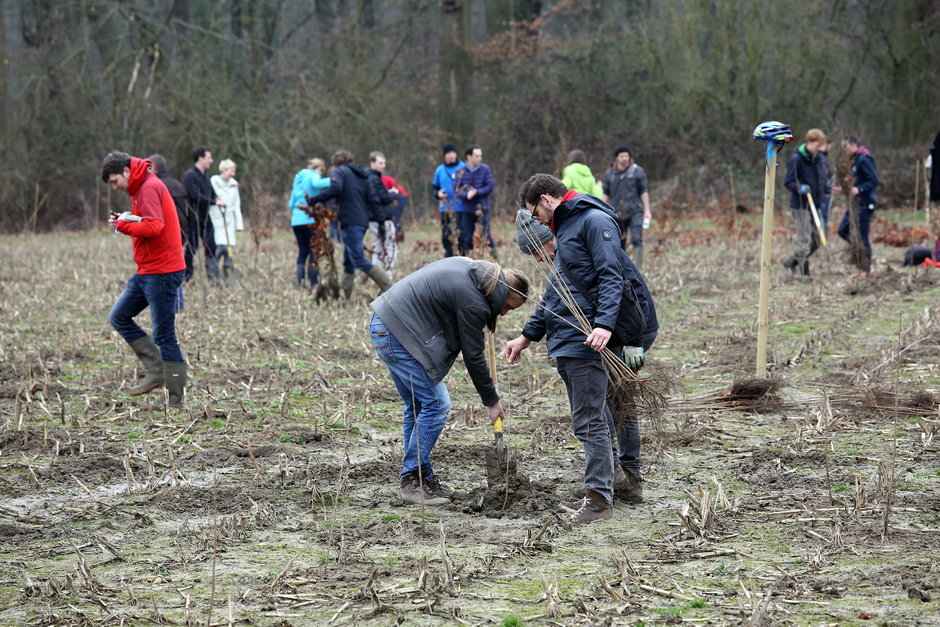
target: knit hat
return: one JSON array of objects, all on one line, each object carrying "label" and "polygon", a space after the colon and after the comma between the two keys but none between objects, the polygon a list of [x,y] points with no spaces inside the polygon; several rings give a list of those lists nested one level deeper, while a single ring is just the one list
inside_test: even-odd
[{"label": "knit hat", "polygon": [[631,149],[626,145],[619,145],[614,151],[613,155],[615,159],[620,153],[626,152],[632,155]]},{"label": "knit hat", "polygon": [[531,254],[541,249],[543,245],[550,241],[555,235],[548,227],[539,223],[529,210],[521,209],[517,212],[516,223],[516,239],[517,245],[520,251],[525,254]]},{"label": "knit hat", "polygon": [[445,145],[444,143],[442,150],[444,155],[445,155],[450,152],[457,152],[456,146],[454,144],[450,143],[446,143]]}]

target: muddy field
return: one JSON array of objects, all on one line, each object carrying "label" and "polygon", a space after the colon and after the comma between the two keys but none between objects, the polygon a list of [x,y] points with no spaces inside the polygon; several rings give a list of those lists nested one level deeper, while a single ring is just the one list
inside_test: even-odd
[{"label": "muddy field", "polygon": [[[0,624],[348,625],[353,624],[639,624],[665,622],[772,624],[935,624],[940,622],[940,319],[940,269],[900,270],[902,250],[876,245],[876,270],[860,282],[840,259],[841,241],[818,254],[813,282],[792,279],[774,262],[769,362],[779,389],[748,386],[756,353],[757,222],[752,216],[736,225],[657,223],[649,233],[647,273],[663,325],[647,369],[676,381],[666,413],[644,423],[646,502],[637,506],[615,505],[614,521],[572,528],[556,506],[579,486],[583,456],[570,431],[564,388],[540,345],[519,366],[499,365],[500,386],[510,413],[505,435],[527,484],[487,489],[484,455],[494,438],[460,361],[447,380],[455,407],[433,459],[440,474],[459,494],[449,507],[420,509],[397,504],[401,405],[384,367],[371,351],[367,330],[370,286],[360,283],[352,302],[316,306],[308,292],[292,289],[293,239],[281,232],[258,249],[247,239],[234,258],[244,275],[241,285],[210,289],[201,277],[190,288],[177,328],[193,374],[185,411],[163,414],[122,393],[139,375],[128,347],[107,325],[107,313],[133,269],[128,240],[102,232],[0,239],[0,540]],[[433,226],[411,229],[400,258],[402,273],[435,258]],[[514,338],[533,309],[531,304],[501,320],[498,340]],[[503,263],[537,274],[507,243],[512,230],[500,224]],[[775,239],[775,260],[790,253],[791,239],[782,229]]]}]

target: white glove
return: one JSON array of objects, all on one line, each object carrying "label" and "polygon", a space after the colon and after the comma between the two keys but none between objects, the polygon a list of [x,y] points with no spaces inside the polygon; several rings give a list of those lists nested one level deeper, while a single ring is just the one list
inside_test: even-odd
[{"label": "white glove", "polygon": [[143,220],[141,217],[133,214],[129,211],[125,211],[116,219],[119,221],[139,222]]}]

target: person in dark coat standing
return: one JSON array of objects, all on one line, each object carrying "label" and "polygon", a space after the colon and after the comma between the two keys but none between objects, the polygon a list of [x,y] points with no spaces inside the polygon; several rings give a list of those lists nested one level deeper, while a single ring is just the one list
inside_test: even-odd
[{"label": "person in dark coat standing", "polygon": [[790,206],[796,230],[797,245],[793,253],[781,263],[795,275],[806,278],[810,277],[810,268],[809,257],[820,247],[820,236],[810,209],[807,194],[811,195],[817,211],[823,206],[824,201],[828,167],[820,152],[826,141],[826,135],[819,129],[813,128],[806,132],[805,140],[788,160],[784,185],[791,193]]},{"label": "person in dark coat standing", "polygon": [[492,258],[497,259],[497,250],[491,234],[491,197],[494,187],[494,181],[491,169],[484,162],[481,146],[471,145],[465,151],[466,164],[456,173],[454,185],[456,196],[461,200],[457,215],[458,239],[460,254],[466,256],[474,247],[475,227],[479,219],[481,226],[481,238],[490,246]]},{"label": "person in dark coat standing", "polygon": [[[184,252],[187,248],[188,224],[187,220],[188,194],[184,185],[169,173],[165,157],[159,154],[153,154],[148,157],[152,164],[156,175],[163,182],[170,194],[176,207],[182,243]],[[183,311],[185,306],[183,286],[179,286],[176,308],[178,312]]]},{"label": "person in dark coat standing", "polygon": [[[201,146],[194,149],[193,156],[193,167],[184,173],[182,182],[186,189],[189,201],[187,247],[185,251],[186,268],[185,281],[191,280],[193,273],[193,257],[202,238],[208,280],[214,284],[221,283],[215,252],[214,228],[208,215],[210,205],[217,204],[216,196],[207,173],[213,163],[212,153],[208,148]],[[225,200],[218,200],[219,206],[225,206]]]},{"label": "person in dark coat standing", "polygon": [[[857,136],[851,135],[846,135],[842,142],[842,148],[852,159],[851,173],[854,178],[854,184],[850,189],[841,191],[851,196],[850,202],[855,202],[858,209],[859,233],[870,263],[872,254],[869,233],[871,219],[876,209],[878,178],[875,162],[869,150],[859,143]],[[846,241],[850,241],[849,213],[847,209],[838,227],[838,235]]]},{"label": "person in dark coat standing", "polygon": [[484,353],[485,342],[484,327],[494,332],[497,318],[521,306],[527,298],[530,283],[524,273],[510,269],[503,270],[495,262],[452,257],[431,263],[402,279],[372,302],[370,333],[374,349],[387,366],[397,390],[404,402],[403,435],[404,456],[400,476],[399,498],[404,502],[423,505],[442,505],[448,503],[452,492],[437,478],[429,458],[442,430],[451,407],[451,400],[443,379],[451,369],[458,355],[462,354],[467,373],[484,405],[491,424],[504,415],[504,411]]},{"label": "person in dark coat standing", "polygon": [[370,182],[368,174],[365,170],[353,162],[353,155],[345,150],[338,150],[331,156],[331,162],[334,168],[330,177],[330,185],[308,201],[312,204],[322,203],[335,198],[339,204],[338,214],[344,247],[343,252],[344,275],[341,286],[347,300],[353,291],[356,268],[366,273],[379,287],[383,293],[392,285],[391,281],[382,268],[374,265],[365,258],[363,245],[364,235],[369,226],[369,222],[384,217],[375,215],[376,209],[380,203]]},{"label": "person in dark coat standing", "polygon": [[[556,257],[564,275],[592,305],[587,312],[591,328],[582,344],[599,353],[610,345],[616,348],[623,344],[623,359],[629,368],[639,368],[644,362],[643,336],[658,329],[658,322],[651,330],[647,325],[642,292],[638,292],[633,280],[640,275],[620,244],[620,233],[614,208],[592,195],[568,191],[564,184],[554,176],[539,173],[529,178],[518,190],[518,204],[531,211],[540,223],[551,228],[556,238]],[[586,495],[571,518],[575,523],[611,519],[615,475],[612,438],[607,418],[608,376],[601,359],[559,358],[556,363],[567,389],[572,410],[572,429],[584,447]],[[626,328],[636,329],[629,339],[622,336]],[[507,348],[507,357],[512,362],[517,356]]]},{"label": "person in dark coat standing", "polygon": [[936,136],[928,157],[928,162],[926,166],[931,169],[929,192],[929,198],[931,202],[940,204],[940,131]]},{"label": "person in dark coat standing", "polygon": [[[511,364],[518,362],[520,353],[532,343],[547,338],[548,355],[551,359],[600,361],[600,354],[584,345],[585,334],[580,331],[578,319],[569,307],[570,300],[564,296],[565,291],[589,319],[593,314],[593,305],[564,274],[563,267],[556,258],[556,239],[548,227],[538,223],[528,210],[518,210],[516,222],[516,242],[521,252],[532,255],[538,261],[554,262],[548,286],[542,300],[518,337],[506,344],[506,355]],[[609,431],[617,434],[616,441],[613,490],[616,497],[628,503],[638,504],[643,501],[640,448],[641,440],[635,403],[631,397],[622,407],[635,409],[615,418],[609,402],[605,408]],[[641,274],[630,259],[625,255],[626,263],[624,267],[637,294],[641,299],[646,320],[646,331],[633,342],[643,351],[632,350],[634,363],[631,367],[637,373],[642,366],[640,362],[655,340],[659,326],[652,297]],[[575,388],[570,392],[572,412],[583,403],[579,398],[588,391]],[[577,510],[576,504],[566,504],[570,509]]]}]

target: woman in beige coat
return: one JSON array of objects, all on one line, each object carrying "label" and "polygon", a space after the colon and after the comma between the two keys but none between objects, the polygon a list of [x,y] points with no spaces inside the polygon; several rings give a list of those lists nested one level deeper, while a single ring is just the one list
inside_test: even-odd
[{"label": "woman in beige coat", "polygon": [[243,230],[243,222],[238,184],[234,177],[236,170],[236,165],[231,159],[224,159],[219,166],[220,174],[211,177],[211,183],[217,198],[225,201],[225,206],[214,204],[209,207],[209,216],[213,225],[216,247],[215,254],[216,260],[222,270],[222,276],[227,280],[234,271],[232,256],[232,249],[236,244],[236,232]]}]

